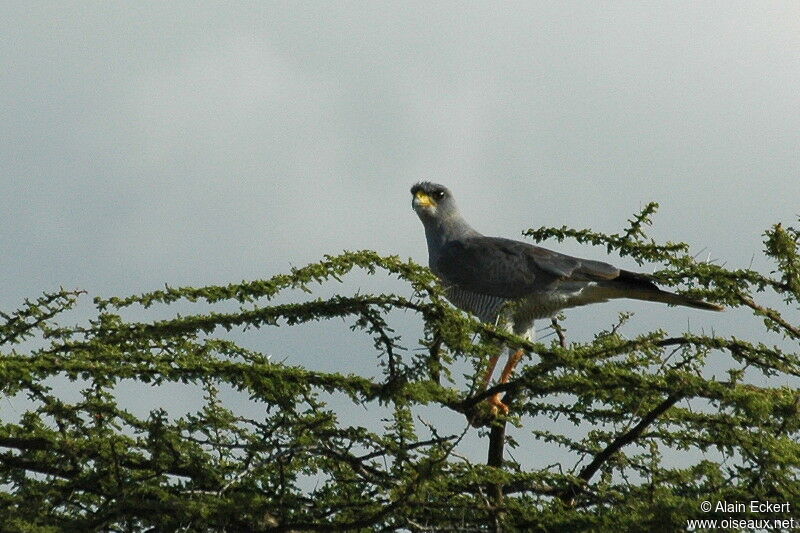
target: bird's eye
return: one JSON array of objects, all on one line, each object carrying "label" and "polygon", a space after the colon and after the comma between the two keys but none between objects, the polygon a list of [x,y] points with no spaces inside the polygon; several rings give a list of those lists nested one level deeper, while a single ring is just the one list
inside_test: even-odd
[{"label": "bird's eye", "polygon": [[433,193],[434,198],[438,200],[441,200],[445,195],[444,191],[438,190]]}]

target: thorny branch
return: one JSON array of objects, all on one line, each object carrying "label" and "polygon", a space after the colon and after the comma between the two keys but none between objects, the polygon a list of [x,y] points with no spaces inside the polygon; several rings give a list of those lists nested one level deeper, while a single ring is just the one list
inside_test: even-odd
[{"label": "thorny branch", "polygon": [[[656,277],[669,283],[684,282],[694,296],[749,309],[775,344],[735,337],[656,331],[625,338],[622,320],[590,341],[568,343],[559,323],[553,324],[557,339],[548,345],[527,341],[462,314],[447,304],[432,272],[409,261],[368,252],[348,252],[268,279],[223,286],[171,288],[123,298],[97,299],[97,315],[84,325],[64,326],[57,323],[81,293],[62,291],[28,302],[17,312],[0,314],[0,341],[12,350],[0,357],[0,387],[12,406],[0,428],[0,522],[22,529],[110,530],[333,531],[360,529],[503,530],[592,530],[611,523],[654,529],[684,527],[685,509],[696,509],[697,501],[748,498],[797,500],[800,490],[793,474],[800,466],[800,396],[790,381],[800,374],[800,360],[794,343],[800,329],[781,308],[760,303],[759,291],[772,290],[788,304],[798,303],[800,258],[797,253],[798,231],[776,226],[767,232],[766,252],[778,265],[771,275],[696,262],[682,243],[655,244],[643,231],[655,209],[649,204],[622,233],[612,235],[564,229],[534,231],[535,238],[573,238],[602,245],[638,261],[658,261],[667,265]],[[297,326],[340,317],[372,337],[388,373],[346,374],[290,365],[291,353],[277,362],[258,350],[244,348],[225,336],[233,329]],[[282,291],[311,292],[313,285],[337,280],[357,268],[374,275],[379,270],[409,282],[413,297],[362,294],[271,304]],[[478,367],[500,343],[539,356],[508,382],[475,393],[472,375],[460,376],[452,369]],[[150,400],[166,390],[198,399],[199,410],[154,409],[143,414],[136,401],[126,406],[119,391],[134,383],[138,397]],[[488,421],[488,431],[467,425],[459,436],[448,416],[479,412],[489,396],[503,392],[512,413]],[[402,360],[400,339],[389,322],[396,310],[419,315],[423,323],[421,350]],[[169,306],[182,300],[211,308],[167,318],[128,320],[122,314],[130,306]],[[717,453],[685,468],[671,468],[660,457],[676,447]],[[474,432],[488,447],[486,460],[464,461],[463,437]],[[546,468],[531,462],[547,445],[564,456]],[[706,362],[712,353],[729,377],[709,377]],[[245,417],[225,405],[236,395],[235,406],[257,414]],[[421,410],[435,414],[434,422],[417,424]],[[628,421],[626,429],[608,433],[603,427]],[[20,341],[33,338],[35,347],[23,353]],[[693,402],[691,410],[675,406],[681,397]],[[750,375],[756,371],[775,379],[754,381]],[[362,357],[361,353],[331,354],[327,357]],[[577,437],[564,427],[580,428],[585,436]],[[666,497],[652,502],[653,491]]]}]

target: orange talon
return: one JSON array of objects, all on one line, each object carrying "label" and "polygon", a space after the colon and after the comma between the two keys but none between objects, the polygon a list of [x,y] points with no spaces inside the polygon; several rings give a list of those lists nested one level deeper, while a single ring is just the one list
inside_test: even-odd
[{"label": "orange talon", "polygon": [[487,399],[487,403],[489,403],[491,412],[493,416],[497,416],[501,411],[503,415],[508,415],[509,411],[509,407],[504,403],[500,399],[500,394],[498,393],[491,396]]},{"label": "orange talon", "polygon": [[[524,355],[524,350],[518,349],[516,352],[510,355],[500,377],[499,383],[503,384],[508,382],[513,371]],[[494,417],[501,413],[508,416],[509,411],[509,407],[500,400],[500,392],[489,397],[487,401],[491,407],[491,412]],[[487,387],[497,361],[498,357],[494,356],[490,360],[488,369],[484,378],[484,382]]]}]

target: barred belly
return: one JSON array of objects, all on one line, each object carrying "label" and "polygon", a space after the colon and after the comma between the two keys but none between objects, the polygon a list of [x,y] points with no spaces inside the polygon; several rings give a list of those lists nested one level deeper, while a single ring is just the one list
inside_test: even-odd
[{"label": "barred belly", "polygon": [[[551,290],[531,294],[516,301],[511,307],[507,308],[516,333],[521,333],[532,327],[534,319],[550,318],[561,310],[606,301],[610,298],[606,291],[598,290],[595,283],[589,283],[576,287],[566,284],[558,291]],[[449,301],[457,307],[474,315],[484,322],[495,323],[501,311],[505,312],[503,307],[512,300],[501,297],[471,292],[451,285],[446,289],[445,294]]]},{"label": "barred belly", "polygon": [[494,323],[507,300],[500,297],[476,293],[464,290],[457,287],[450,287],[445,289],[445,294],[448,300],[455,306],[474,315],[484,322]]}]

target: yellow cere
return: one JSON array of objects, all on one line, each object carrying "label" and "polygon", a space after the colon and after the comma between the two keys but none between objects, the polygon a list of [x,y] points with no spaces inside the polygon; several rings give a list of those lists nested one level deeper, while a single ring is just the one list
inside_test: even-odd
[{"label": "yellow cere", "polygon": [[435,206],[436,204],[434,200],[428,195],[424,192],[420,190],[416,192],[416,197],[420,205],[425,206]]}]

